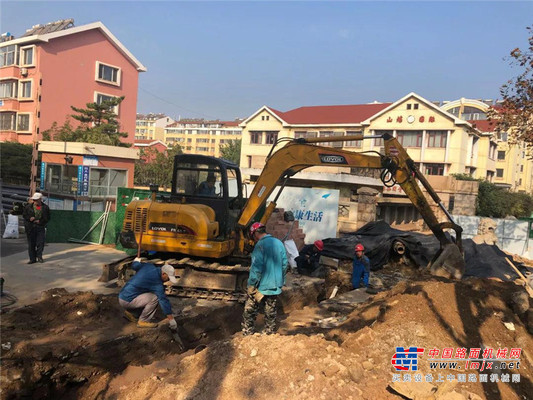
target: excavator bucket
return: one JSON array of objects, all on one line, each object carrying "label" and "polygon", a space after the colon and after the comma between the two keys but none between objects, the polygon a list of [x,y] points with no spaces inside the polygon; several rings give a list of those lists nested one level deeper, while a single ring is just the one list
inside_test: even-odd
[{"label": "excavator bucket", "polygon": [[452,279],[461,279],[465,271],[465,263],[463,255],[459,247],[453,243],[448,243],[441,248],[434,257],[429,266],[431,274]]}]

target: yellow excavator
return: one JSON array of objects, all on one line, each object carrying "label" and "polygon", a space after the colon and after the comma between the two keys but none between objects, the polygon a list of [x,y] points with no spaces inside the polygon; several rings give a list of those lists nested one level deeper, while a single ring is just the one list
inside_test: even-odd
[{"label": "yellow excavator", "polygon": [[[182,296],[231,300],[239,300],[245,291],[248,272],[249,254],[254,247],[247,230],[252,223],[258,221],[265,224],[276,208],[276,202],[290,177],[311,166],[360,167],[382,169],[381,178],[385,186],[400,185],[440,243],[440,249],[429,264],[430,270],[434,275],[460,279],[464,272],[465,266],[461,242],[462,228],[455,223],[438,196],[406,151],[392,135],[385,134],[378,136],[355,135],[342,137],[312,138],[281,138],[273,145],[260,175],[249,198],[243,199],[241,175],[238,166],[225,160],[207,156],[184,154],[175,156],[171,196],[158,198],[153,190],[152,200],[135,200],[127,206],[120,241],[125,248],[141,248],[145,251],[157,252],[158,261],[164,260],[174,266],[178,283],[169,289],[169,293]],[[322,143],[371,139],[382,138],[384,143],[384,154],[375,151],[354,152],[318,145]],[[419,185],[423,187],[448,218],[447,222],[439,222]],[[265,207],[268,198],[277,186],[281,186],[276,198]],[[122,277],[127,280],[127,265],[121,265]],[[455,230],[455,239],[445,233],[445,229]],[[276,150],[277,146],[284,142],[284,146]]]}]

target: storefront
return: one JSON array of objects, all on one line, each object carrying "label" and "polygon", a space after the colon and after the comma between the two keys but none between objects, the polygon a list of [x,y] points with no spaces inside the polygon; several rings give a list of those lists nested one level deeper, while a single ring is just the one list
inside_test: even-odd
[{"label": "storefront", "polygon": [[134,168],[135,160],[139,158],[137,149],[76,142],[63,142],[41,141],[39,145],[39,151],[41,155],[40,178],[37,186],[49,199],[49,204],[52,209],[89,210],[93,211],[104,210],[106,201],[112,201],[112,210],[116,202],[117,188],[122,187],[133,187]]}]

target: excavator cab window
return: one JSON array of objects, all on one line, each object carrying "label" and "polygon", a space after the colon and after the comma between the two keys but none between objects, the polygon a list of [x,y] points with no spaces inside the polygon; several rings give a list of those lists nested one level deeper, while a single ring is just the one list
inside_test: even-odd
[{"label": "excavator cab window", "polygon": [[174,177],[176,185],[175,194],[189,196],[212,197],[221,197],[223,193],[223,182],[220,168],[211,165],[203,164],[181,164],[177,170]]},{"label": "excavator cab window", "polygon": [[215,212],[216,219],[219,224],[221,235],[226,236],[233,231],[235,222],[243,205],[241,186],[241,178],[238,166],[225,160],[207,156],[186,154],[176,156],[174,165],[172,198],[174,202],[183,202],[189,204],[201,204],[211,207]]}]

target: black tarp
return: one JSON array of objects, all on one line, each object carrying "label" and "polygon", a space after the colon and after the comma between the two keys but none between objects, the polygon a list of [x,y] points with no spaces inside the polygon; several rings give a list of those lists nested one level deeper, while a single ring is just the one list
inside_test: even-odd
[{"label": "black tarp", "polygon": [[[399,240],[403,242],[407,249],[409,257],[420,267],[426,267],[440,247],[438,240],[434,236],[413,232],[407,232],[391,228],[385,221],[375,221],[365,225],[353,233],[345,234],[340,238],[333,238],[323,239],[324,247],[322,255],[339,259],[354,259],[354,248],[357,243],[361,243],[365,248],[365,254],[369,257],[372,270],[378,270],[388,263],[393,253],[392,247],[395,240]],[[481,277],[495,277],[504,280],[515,279],[519,277],[506,261],[506,254],[494,245],[483,244],[478,245],[469,239],[465,239],[463,243],[466,267],[464,277],[472,276]]]}]

